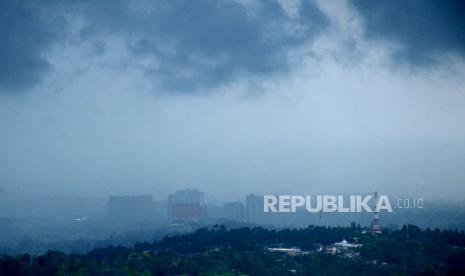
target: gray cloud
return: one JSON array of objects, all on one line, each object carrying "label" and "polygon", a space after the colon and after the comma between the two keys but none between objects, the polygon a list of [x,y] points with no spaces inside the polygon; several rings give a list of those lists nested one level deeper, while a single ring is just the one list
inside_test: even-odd
[{"label": "gray cloud", "polygon": [[282,7],[276,1],[268,1],[246,6],[233,1],[184,1],[182,0],[157,2],[153,5],[132,6],[126,2],[115,4],[113,0],[107,4],[100,2],[98,7],[92,2],[87,8],[91,25],[82,32],[86,35],[102,35],[102,31],[111,34],[118,33],[127,38],[130,51],[142,58],[153,58],[157,62],[145,69],[150,77],[155,77],[161,81],[162,86],[171,90],[193,90],[225,83],[246,75],[264,75],[287,72],[291,69],[287,56],[288,51],[311,40],[318,33],[328,25],[328,21],[321,11],[310,2],[303,3],[300,9],[300,16],[293,18],[287,15]]},{"label": "gray cloud", "polygon": [[[286,74],[292,71],[296,65],[289,55],[309,43],[320,34],[329,29],[330,19],[311,1],[301,1],[296,14],[290,14],[276,1],[214,1],[210,0],[190,1],[124,1],[38,2],[34,1],[26,2],[9,0],[1,2],[0,23],[2,41],[0,48],[0,93],[10,93],[27,90],[37,84],[48,71],[50,65],[45,56],[56,43],[67,43],[63,38],[75,35],[70,29],[74,21],[70,22],[64,18],[79,19],[80,41],[95,43],[105,52],[109,37],[118,37],[131,56],[124,66],[141,69],[147,77],[162,87],[164,91],[180,91],[194,93],[238,80]],[[401,49],[394,54],[394,60],[419,66],[435,64],[441,54],[450,53],[465,57],[465,4],[461,1],[374,1],[356,0],[351,2],[365,21],[365,35],[371,39],[400,43]],[[84,57],[90,60],[96,56]]]},{"label": "gray cloud", "polygon": [[0,32],[1,36],[0,51],[0,92],[11,93],[29,88],[38,82],[47,70],[49,65],[43,55],[57,38],[63,25],[63,21],[53,13],[53,9],[45,9],[36,2],[30,1],[21,1],[8,0],[0,2]]},{"label": "gray cloud", "polygon": [[435,0],[420,0],[402,1],[400,0],[382,1],[356,0],[351,2],[357,9],[363,17],[366,22],[366,33],[369,38],[387,41],[392,40],[401,44],[401,49],[396,54],[394,58],[401,62],[407,62],[411,64],[420,66],[436,64],[439,60],[438,57],[442,54],[453,53],[465,58],[465,2],[460,0],[445,1]]},{"label": "gray cloud", "polygon": [[307,42],[328,25],[328,21],[321,11],[310,2],[301,3],[300,16],[294,17],[288,16],[278,2],[268,1],[262,3],[240,4],[234,1],[177,1],[120,1],[48,2],[44,5],[33,2],[3,1],[0,26],[3,39],[0,51],[2,63],[0,74],[0,83],[3,92],[21,90],[29,88],[38,82],[47,71],[49,64],[43,55],[54,43],[63,39],[65,18],[79,18],[85,22],[80,34],[83,41],[94,41],[98,43],[104,41],[110,36],[122,38],[134,60],[141,59],[151,60],[143,69],[148,77],[155,80],[167,90],[193,91],[197,88],[214,87],[245,76],[260,76],[291,71],[291,65],[287,56],[288,52]]}]

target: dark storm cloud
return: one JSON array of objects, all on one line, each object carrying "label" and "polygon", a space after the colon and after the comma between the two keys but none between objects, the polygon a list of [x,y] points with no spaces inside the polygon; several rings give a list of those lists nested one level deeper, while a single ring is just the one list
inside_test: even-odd
[{"label": "dark storm cloud", "polygon": [[54,9],[45,10],[38,2],[28,1],[22,1],[6,0],[0,2],[0,35],[1,39],[0,48],[0,93],[12,93],[29,88],[38,82],[47,70],[49,65],[43,56],[55,40],[63,23],[58,17],[52,15]]},{"label": "dark storm cloud", "polygon": [[442,54],[453,53],[465,58],[465,1],[461,0],[452,0],[448,1],[436,0],[412,0],[408,1],[396,0],[384,1],[354,0],[353,4],[364,18],[366,27],[366,33],[369,38],[384,40],[393,40],[400,43],[402,48],[396,55],[397,60],[421,66],[435,64],[438,60],[438,56]]},{"label": "dark storm cloud", "polygon": [[47,71],[49,65],[44,55],[54,43],[62,40],[66,24],[65,15],[84,20],[85,27],[81,31],[83,41],[96,41],[100,46],[110,35],[122,38],[134,60],[128,66],[136,65],[137,59],[150,61],[142,67],[145,73],[164,87],[173,90],[195,90],[195,88],[210,87],[226,83],[244,76],[259,76],[290,71],[291,65],[288,58],[289,51],[309,41],[319,32],[328,25],[328,20],[312,2],[305,1],[300,7],[300,16],[290,18],[277,1],[267,1],[246,5],[231,1],[214,1],[210,0],[190,1],[129,1],[33,2],[8,0],[1,3],[0,31],[3,37],[0,52],[2,64],[0,70],[0,84],[2,92],[23,90],[36,84]]},{"label": "dark storm cloud", "polygon": [[127,2],[99,2],[98,7],[94,2],[87,5],[87,14],[92,24],[82,32],[86,35],[100,35],[104,32],[121,34],[127,38],[130,51],[142,58],[154,58],[157,63],[145,69],[148,76],[158,79],[165,88],[177,90],[192,90],[196,88],[216,86],[246,75],[265,75],[278,72],[286,72],[291,69],[287,56],[288,51],[310,40],[328,24],[326,17],[310,2],[303,3],[298,17],[290,18],[276,1],[263,1],[252,7],[243,5],[233,1],[213,1],[209,0],[193,1],[174,0],[157,2],[152,5],[132,6]]}]

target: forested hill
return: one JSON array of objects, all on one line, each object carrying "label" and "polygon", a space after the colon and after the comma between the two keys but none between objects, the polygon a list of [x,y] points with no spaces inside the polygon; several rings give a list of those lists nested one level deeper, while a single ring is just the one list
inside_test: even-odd
[{"label": "forested hill", "polygon": [[311,226],[303,229],[286,229],[278,231],[261,228],[244,228],[228,230],[217,225],[207,229],[201,229],[193,233],[168,237],[153,243],[138,243],[133,248],[123,247],[109,247],[96,249],[86,254],[66,254],[56,251],[50,251],[46,254],[38,256],[22,255],[0,257],[0,275],[353,275],[465,275],[465,234],[457,231],[422,230],[412,225],[406,225],[400,230],[392,231],[388,229],[380,236],[372,236],[356,226],[331,228]]}]

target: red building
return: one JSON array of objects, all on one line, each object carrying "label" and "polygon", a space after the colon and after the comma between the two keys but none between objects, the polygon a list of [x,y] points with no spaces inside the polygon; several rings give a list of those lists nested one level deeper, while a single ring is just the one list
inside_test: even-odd
[{"label": "red building", "polygon": [[201,191],[195,190],[185,190],[177,191],[176,193],[169,195],[168,201],[170,218],[172,223],[197,222],[204,220],[206,216],[206,208],[204,200],[204,195]]}]

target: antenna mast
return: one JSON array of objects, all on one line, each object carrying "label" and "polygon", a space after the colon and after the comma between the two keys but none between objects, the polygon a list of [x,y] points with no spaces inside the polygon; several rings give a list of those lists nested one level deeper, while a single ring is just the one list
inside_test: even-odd
[{"label": "antenna mast", "polygon": [[379,214],[377,209],[376,208],[376,207],[378,203],[378,192],[376,191],[374,195],[375,195],[375,201],[374,216],[371,223],[371,234],[374,235],[378,235],[382,234],[382,231],[379,219]]}]

